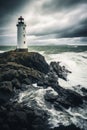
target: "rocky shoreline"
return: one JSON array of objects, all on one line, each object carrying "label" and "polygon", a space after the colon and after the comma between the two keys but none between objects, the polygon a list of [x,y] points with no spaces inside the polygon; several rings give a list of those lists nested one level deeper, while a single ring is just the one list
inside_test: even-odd
[{"label": "rocky shoreline", "polygon": [[[72,123],[67,126],[65,126],[62,124],[54,128],[50,126],[48,122],[49,114],[48,115],[46,111],[43,111],[43,109],[37,109],[35,105],[35,107],[27,106],[24,99],[24,102],[19,102],[17,101],[19,93],[26,91],[28,88],[30,92],[32,88],[33,90],[33,84],[37,84],[38,87],[35,88],[36,90],[41,87],[41,88],[46,89],[50,86],[57,94],[55,95],[49,92],[44,95],[44,99],[47,104],[51,104],[57,111],[61,111],[68,110],[71,106],[71,108],[75,108],[80,106],[86,103],[87,97],[87,95],[83,96],[71,90],[62,88],[59,84],[58,82],[58,78],[62,78],[62,79],[67,81],[67,75],[72,72],[68,70],[63,66],[61,67],[59,62],[51,62],[49,66],[44,57],[38,53],[34,52],[22,52],[10,51],[0,54],[0,129],[3,130],[54,130],[81,130],[81,128]],[[87,90],[82,90],[86,92]]]}]

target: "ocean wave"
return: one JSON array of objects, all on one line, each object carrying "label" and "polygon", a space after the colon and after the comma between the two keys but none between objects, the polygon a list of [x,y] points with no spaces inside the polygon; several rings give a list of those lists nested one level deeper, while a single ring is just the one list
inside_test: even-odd
[{"label": "ocean wave", "polygon": [[67,78],[68,78],[67,82],[61,79],[59,79],[59,82],[61,86],[65,88],[69,88],[74,90],[73,86],[77,86],[79,85],[83,87],[87,88],[87,57],[86,59],[87,55],[87,51],[85,52],[78,53],[72,52],[66,52],[59,54],[53,54],[47,55],[48,64],[49,63],[52,61],[57,61],[55,62],[59,61],[61,66],[63,66],[63,65],[69,70],[73,73],[69,74]]},{"label": "ocean wave", "polygon": [[73,123],[74,124],[79,127],[85,129],[83,130],[87,130],[87,105],[84,105],[79,107],[66,109],[65,108],[61,106],[62,110],[56,110],[53,105],[49,102],[46,102],[45,98],[44,97],[46,94],[47,93],[54,95],[58,95],[58,93],[52,88],[51,87],[45,88],[37,86],[37,84],[33,84],[32,86],[30,85],[27,86],[28,89],[20,93],[19,92],[19,97],[18,101],[19,103],[23,103],[23,105],[26,105],[30,107],[35,109],[35,111],[37,111],[42,110],[46,112],[48,116],[48,122],[51,128],[57,127],[61,124],[65,126],[67,126]]},{"label": "ocean wave", "polygon": [[1,51],[0,49],[0,53],[4,53],[6,51]]},{"label": "ocean wave", "polygon": [[[43,86],[42,88],[37,86],[36,88],[35,85],[31,85],[33,86],[29,86],[28,88],[29,89],[24,92],[19,94],[19,98],[18,102],[21,103],[21,102],[25,105],[30,106],[28,107],[33,107],[34,109],[38,111],[39,110],[41,109],[42,110],[46,112],[49,118],[48,119],[49,125],[53,128],[59,126],[60,123],[66,126],[67,126],[71,123],[70,122],[68,119],[67,114],[61,111],[59,111],[55,110],[55,109],[52,104],[46,102],[44,98],[45,94],[48,93],[52,93],[54,95],[59,95],[50,87],[46,88],[48,89],[43,89]],[[67,121],[66,119],[67,117]]]}]

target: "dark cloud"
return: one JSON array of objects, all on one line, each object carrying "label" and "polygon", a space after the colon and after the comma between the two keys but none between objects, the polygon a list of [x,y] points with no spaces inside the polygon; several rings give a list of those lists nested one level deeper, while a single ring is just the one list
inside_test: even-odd
[{"label": "dark cloud", "polygon": [[0,25],[2,25],[6,23],[9,23],[10,19],[12,16],[13,15],[15,15],[18,10],[19,12],[20,8],[21,8],[28,2],[34,1],[32,0],[0,0]]},{"label": "dark cloud", "polygon": [[[52,39],[58,40],[58,38],[60,39],[64,39],[70,38],[74,39],[74,38],[78,39],[79,36],[81,39],[81,41],[87,41],[86,39],[87,35],[87,12],[86,14],[87,8],[87,0],[0,0],[0,41],[7,44],[7,42],[11,43],[13,38],[16,44],[16,21],[19,16],[23,14],[29,26],[27,27],[28,29],[28,36],[32,37],[32,39],[33,39],[33,35],[40,43],[40,40],[47,42],[49,41],[49,38]],[[25,13],[24,11],[23,9],[25,9]],[[35,38],[34,40],[31,41],[34,42]],[[9,41],[7,40],[8,38],[9,40]]]},{"label": "dark cloud", "polygon": [[63,32],[59,35],[61,36],[57,35],[59,39],[59,37],[63,38],[67,38],[80,37],[87,37],[87,30],[85,28],[81,27],[82,28],[73,28],[75,29],[72,28],[68,30],[63,30]]},{"label": "dark cloud", "polygon": [[[56,38],[66,38],[81,37],[87,37],[87,19],[85,19],[87,18],[83,19],[77,23],[72,26],[70,26],[58,29],[60,28],[56,27],[56,25],[55,25],[51,28],[50,29],[46,28],[36,32],[31,33],[31,34],[32,36],[34,34],[36,36],[44,36],[49,35],[49,38],[51,36],[52,38],[52,36]],[[30,34],[30,33],[28,34],[29,36]]]},{"label": "dark cloud", "polygon": [[26,4],[26,2],[32,1],[30,0],[0,0],[0,15],[3,16],[3,14],[6,14],[10,12],[16,11],[16,9],[20,9],[20,7]]},{"label": "dark cloud", "polygon": [[79,23],[74,26],[69,28],[69,29],[64,30],[61,32],[60,37],[66,38],[64,37],[68,38],[73,37],[71,38],[76,37],[87,37],[87,19],[85,19],[79,22]]},{"label": "dark cloud", "polygon": [[43,5],[42,7],[44,11],[49,13],[54,12],[59,10],[63,10],[76,7],[78,5],[83,4],[87,4],[87,0],[48,0],[50,1],[46,1]]}]

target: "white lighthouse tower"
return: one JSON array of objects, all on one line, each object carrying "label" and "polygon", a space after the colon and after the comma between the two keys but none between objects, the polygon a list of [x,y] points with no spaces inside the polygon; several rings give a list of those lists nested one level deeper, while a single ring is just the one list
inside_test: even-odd
[{"label": "white lighthouse tower", "polygon": [[17,30],[17,51],[28,51],[28,49],[26,39],[26,24],[24,23],[24,19],[21,15],[19,19],[18,17]]}]

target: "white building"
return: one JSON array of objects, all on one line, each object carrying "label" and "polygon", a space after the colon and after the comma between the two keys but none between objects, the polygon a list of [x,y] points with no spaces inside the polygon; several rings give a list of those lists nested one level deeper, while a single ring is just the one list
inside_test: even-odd
[{"label": "white building", "polygon": [[19,19],[18,17],[17,30],[17,51],[28,51],[28,49],[26,39],[26,24],[24,23],[24,19],[21,15]]}]

